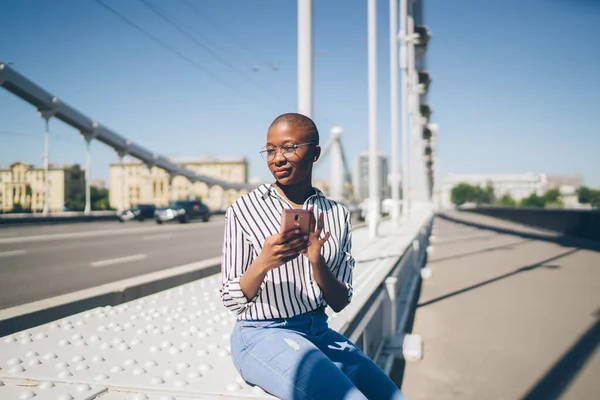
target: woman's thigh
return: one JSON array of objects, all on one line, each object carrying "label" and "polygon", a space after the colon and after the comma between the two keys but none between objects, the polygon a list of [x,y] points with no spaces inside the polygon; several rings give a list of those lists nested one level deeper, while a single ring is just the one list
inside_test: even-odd
[{"label": "woman's thigh", "polygon": [[376,364],[349,340],[344,336],[333,330],[329,329],[325,334],[319,336],[313,342],[353,383],[368,399],[402,400],[406,399],[394,382]]},{"label": "woman's thigh", "polygon": [[322,399],[326,400],[337,399],[366,399],[350,380],[324,353],[301,334],[292,330],[278,327],[266,327],[260,324],[253,325],[236,324],[231,340],[232,356],[239,372],[246,381],[262,388],[269,393],[282,399]]}]

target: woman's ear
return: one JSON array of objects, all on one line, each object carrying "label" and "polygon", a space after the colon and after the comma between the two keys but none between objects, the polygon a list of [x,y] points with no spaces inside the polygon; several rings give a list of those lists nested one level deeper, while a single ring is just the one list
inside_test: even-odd
[{"label": "woman's ear", "polygon": [[315,153],[313,158],[313,162],[315,162],[319,159],[321,152],[321,147],[318,145],[316,145],[315,148]]}]

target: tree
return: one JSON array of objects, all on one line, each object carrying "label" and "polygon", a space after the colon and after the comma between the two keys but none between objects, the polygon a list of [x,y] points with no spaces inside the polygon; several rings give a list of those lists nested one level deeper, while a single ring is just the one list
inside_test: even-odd
[{"label": "tree", "polygon": [[[107,189],[102,189],[94,187],[90,187],[90,201],[92,210],[107,210],[111,209],[109,203],[109,193]],[[66,205],[70,211],[83,211],[85,208],[85,193],[78,193],[71,196],[66,199]]]},{"label": "tree", "polygon": [[498,199],[497,199],[495,203],[500,206],[507,207],[516,207],[517,203],[509,194],[505,194]]},{"label": "tree", "polygon": [[596,190],[586,187],[582,187],[578,189],[578,199],[580,203],[585,204],[589,204],[593,207],[600,208],[600,190]]},{"label": "tree", "polygon": [[529,196],[521,200],[519,204],[520,207],[534,207],[541,208],[545,207],[545,202],[543,197],[539,196],[535,193],[534,193]]},{"label": "tree", "polygon": [[545,207],[550,208],[561,208],[564,206],[559,189],[548,189],[542,196],[543,201]]},{"label": "tree", "polygon": [[92,209],[97,210],[107,210],[111,209],[109,202],[109,193],[108,189],[102,189],[94,187],[90,187],[90,197]]},{"label": "tree", "polygon": [[493,204],[495,197],[493,184],[490,182],[488,182],[485,188],[479,186],[475,188],[475,197],[474,202],[478,204]]},{"label": "tree", "polygon": [[21,203],[16,202],[18,203],[14,203],[11,211],[9,212],[14,213],[24,213],[25,211],[24,207],[21,204]]},{"label": "tree", "polygon": [[462,182],[453,187],[451,191],[451,202],[456,205],[460,206],[464,204],[473,200],[475,194],[474,187],[466,183]]},{"label": "tree", "polygon": [[535,193],[531,194],[529,197],[522,199],[519,205],[522,207],[555,208],[561,208],[564,206],[559,189],[550,189],[540,196]]},{"label": "tree", "polygon": [[484,204],[492,204],[495,198],[493,185],[489,181],[485,188],[478,186],[474,186],[463,182],[456,185],[451,192],[451,202],[458,206],[468,203],[474,203],[479,205]]}]

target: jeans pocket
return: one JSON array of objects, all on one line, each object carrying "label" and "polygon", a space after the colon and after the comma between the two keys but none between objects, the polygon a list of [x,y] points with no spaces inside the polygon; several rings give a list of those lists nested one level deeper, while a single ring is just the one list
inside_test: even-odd
[{"label": "jeans pocket", "polygon": [[257,321],[239,321],[235,330],[241,345],[245,348],[249,348],[255,343],[277,333],[276,328],[284,328],[287,324],[287,320],[283,319],[277,319],[279,320]]}]

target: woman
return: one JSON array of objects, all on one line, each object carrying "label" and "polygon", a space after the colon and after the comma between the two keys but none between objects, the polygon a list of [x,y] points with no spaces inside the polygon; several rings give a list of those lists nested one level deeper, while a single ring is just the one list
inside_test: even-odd
[{"label": "woman", "polygon": [[[275,184],[263,185],[238,199],[227,211],[222,260],[222,280],[221,295],[224,305],[239,315],[231,339],[231,352],[236,369],[245,380],[282,399],[405,399],[398,388],[381,369],[344,336],[330,329],[324,309],[328,305],[337,313],[351,302],[353,266],[350,215],[343,206],[325,198],[321,192],[312,186],[312,169],[320,154],[318,130],[311,118],[290,112],[277,117],[268,129],[266,145],[262,152],[275,179]],[[316,228],[306,236],[296,228],[280,233],[283,208],[310,209],[317,216]]]}]

